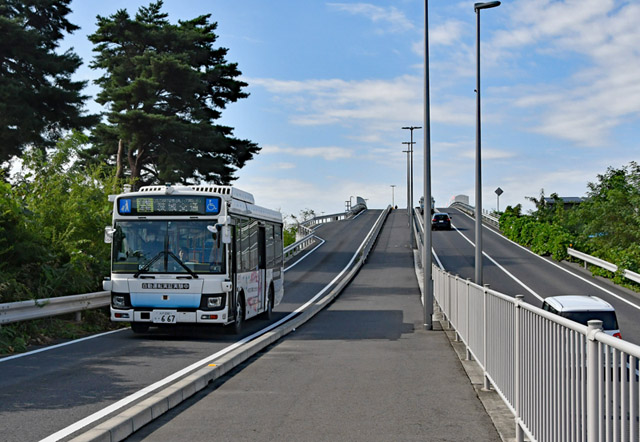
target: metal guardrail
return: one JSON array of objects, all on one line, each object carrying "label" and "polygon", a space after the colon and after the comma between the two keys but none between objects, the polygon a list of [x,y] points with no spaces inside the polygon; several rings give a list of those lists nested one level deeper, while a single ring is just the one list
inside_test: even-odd
[{"label": "metal guardrail", "polygon": [[106,291],[36,300],[31,300],[0,304],[0,324],[6,324],[21,321],[41,318],[70,313],[77,313],[87,310],[108,306],[110,303],[110,292]]},{"label": "metal guardrail", "polygon": [[[640,347],[602,332],[600,321],[590,321],[589,327],[571,321],[524,302],[520,294],[514,298],[455,276],[433,265],[434,299],[447,322],[456,332],[456,338],[466,346],[468,359],[475,360],[484,372],[485,388],[494,388],[512,413],[516,424],[516,440],[523,441],[525,435],[532,441],[562,440],[581,441],[640,441]],[[412,231],[418,236],[417,243],[421,248],[421,225],[417,219]]]},{"label": "metal guardrail", "polygon": [[348,213],[344,212],[339,213],[319,216],[317,216],[300,224],[307,226],[311,226],[324,223],[336,221],[346,219]]},{"label": "metal guardrail", "polygon": [[317,239],[317,237],[312,233],[306,236],[300,240],[286,247],[283,251],[284,261],[286,261],[308,247],[312,244],[314,244]]},{"label": "metal guardrail", "polygon": [[[614,273],[618,271],[619,267],[614,264],[601,259],[576,250],[568,247],[567,252],[569,255],[584,261],[586,269],[586,264],[589,263],[605,269]],[[640,274],[626,269],[623,269],[621,273],[626,278],[638,283],[640,283]]]},{"label": "metal guardrail", "polygon": [[[474,207],[464,203],[455,201],[449,207],[456,208],[466,213],[471,216],[475,216],[475,209]],[[490,213],[483,212],[482,216],[483,222],[491,225],[499,229],[499,219],[489,214]]]}]

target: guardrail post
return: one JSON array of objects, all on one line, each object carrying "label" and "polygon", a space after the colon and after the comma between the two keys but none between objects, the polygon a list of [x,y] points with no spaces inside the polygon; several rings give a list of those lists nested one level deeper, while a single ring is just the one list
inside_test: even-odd
[{"label": "guardrail post", "polygon": [[484,332],[483,341],[483,352],[484,356],[483,365],[484,369],[483,384],[483,389],[488,392],[491,388],[491,384],[488,376],[487,375],[487,362],[488,358],[487,354],[488,340],[488,332],[487,309],[487,292],[490,286],[489,284],[484,284],[483,293],[483,328]]},{"label": "guardrail post", "polygon": [[82,312],[78,311],[79,312],[75,312],[75,321],[77,322],[81,322],[82,320]]},{"label": "guardrail post", "polygon": [[514,364],[514,394],[515,398],[514,402],[515,406],[516,440],[518,442],[524,442],[524,432],[520,423],[520,413],[521,409],[520,398],[520,383],[521,379],[520,366],[520,315],[521,304],[524,300],[524,295],[515,295],[515,315],[514,322],[515,326],[514,341],[514,355],[515,359]]},{"label": "guardrail post", "polygon": [[457,273],[454,278],[455,302],[456,300],[455,315],[455,320],[456,324],[455,333],[455,342],[460,342],[461,340],[458,330],[460,326],[459,307],[460,301],[460,297],[458,291],[458,284],[459,276]]},{"label": "guardrail post", "polygon": [[599,345],[596,336],[598,332],[602,332],[602,321],[598,320],[588,320],[587,342],[587,411],[587,442],[597,442],[599,437],[598,431],[599,427],[598,402],[598,392],[599,372],[598,361],[599,351],[598,349]]},{"label": "guardrail post", "polygon": [[470,307],[470,278],[467,278],[466,281],[466,335],[467,339],[466,352],[466,360],[473,361],[473,356],[470,349],[470,334],[471,336],[470,327],[470,311],[469,313]]}]

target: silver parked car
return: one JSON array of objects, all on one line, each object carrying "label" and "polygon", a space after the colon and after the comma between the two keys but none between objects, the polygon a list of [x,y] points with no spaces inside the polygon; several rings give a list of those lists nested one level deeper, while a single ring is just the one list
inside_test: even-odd
[{"label": "silver parked car", "polygon": [[563,295],[548,297],[543,302],[542,309],[556,314],[584,325],[590,320],[601,320],[603,324],[603,331],[610,335],[622,339],[615,311],[612,305],[597,296],[585,295]]}]

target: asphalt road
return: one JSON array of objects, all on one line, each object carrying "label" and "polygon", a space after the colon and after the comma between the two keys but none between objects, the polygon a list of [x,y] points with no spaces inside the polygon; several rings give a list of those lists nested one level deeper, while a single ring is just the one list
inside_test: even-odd
[{"label": "asphalt road", "polygon": [[[141,336],[125,330],[10,360],[0,360],[0,425],[3,441],[37,441],[71,425],[150,385],[223,349],[243,337],[255,332],[271,323],[261,319],[246,321],[243,334],[238,337],[228,333],[220,327],[208,328],[182,327],[176,333],[168,334],[153,330],[148,334]],[[370,210],[354,219],[323,224],[315,232],[327,242],[285,274],[285,296],[282,303],[274,310],[273,321],[277,321],[300,306],[328,284],[346,265],[382,211]]]},{"label": "asphalt road", "polygon": [[[609,281],[598,277],[592,277],[590,273],[578,265],[565,262],[558,262],[548,257],[541,257],[510,241],[491,228],[484,226],[483,231],[483,270],[483,281],[493,289],[512,296],[523,294],[526,302],[540,307],[544,297],[571,294],[595,295],[612,304],[616,310],[623,339],[640,345],[640,294],[615,285]],[[438,209],[452,214],[453,231],[433,231],[433,247],[438,257],[447,271],[474,280],[475,253],[473,244],[475,240],[475,220],[462,212],[450,209]]]},{"label": "asphalt road", "polygon": [[128,441],[162,442],[179,440],[274,441],[500,441],[499,437],[444,333],[438,330],[424,331],[420,293],[414,268],[406,212],[397,210],[391,213],[367,262],[352,282],[332,304],[297,330],[245,364],[229,377],[204,390],[131,436]]}]

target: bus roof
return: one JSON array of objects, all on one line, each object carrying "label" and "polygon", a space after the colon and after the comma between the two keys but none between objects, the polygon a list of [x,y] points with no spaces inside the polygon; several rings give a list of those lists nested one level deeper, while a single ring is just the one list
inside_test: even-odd
[{"label": "bus roof", "polygon": [[151,186],[143,186],[136,192],[130,192],[126,191],[119,195],[114,195],[113,201],[117,197],[127,194],[144,193],[159,195],[214,195],[219,196],[228,203],[230,212],[235,214],[249,216],[276,222],[281,223],[283,218],[280,212],[255,205],[255,201],[252,194],[232,186],[216,185],[195,185],[191,186],[179,185],[155,185]]}]

